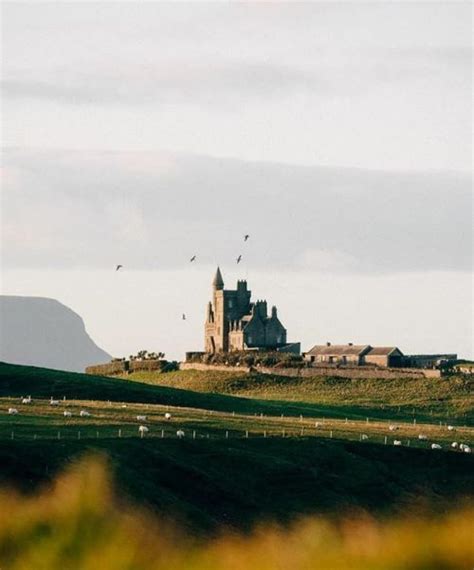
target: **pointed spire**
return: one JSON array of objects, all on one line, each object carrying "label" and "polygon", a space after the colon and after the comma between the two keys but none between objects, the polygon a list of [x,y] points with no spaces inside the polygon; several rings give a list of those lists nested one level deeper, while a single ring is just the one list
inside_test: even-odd
[{"label": "pointed spire", "polygon": [[216,290],[222,290],[224,287],[224,283],[221,272],[219,267],[218,266],[213,282],[213,288]]}]

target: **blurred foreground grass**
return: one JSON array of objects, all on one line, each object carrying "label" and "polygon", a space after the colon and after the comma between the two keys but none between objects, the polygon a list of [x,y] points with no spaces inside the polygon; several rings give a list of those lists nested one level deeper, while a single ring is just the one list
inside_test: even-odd
[{"label": "blurred foreground grass", "polygon": [[106,461],[96,456],[74,463],[52,486],[33,496],[24,496],[10,490],[0,491],[0,568],[15,570],[98,570],[250,570],[290,569],[295,570],[323,569],[332,570],[436,570],[471,570],[474,566],[474,508],[470,507],[438,517],[394,518],[382,522],[364,515],[354,516],[336,521],[325,518],[308,518],[286,528],[266,523],[249,534],[226,533],[205,542],[184,535],[179,527],[163,516],[159,519],[136,507],[121,501],[115,496]]}]

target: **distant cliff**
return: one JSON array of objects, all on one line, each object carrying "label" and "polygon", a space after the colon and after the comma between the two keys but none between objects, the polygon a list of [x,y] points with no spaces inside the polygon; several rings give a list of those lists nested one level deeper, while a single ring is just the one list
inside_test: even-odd
[{"label": "distant cliff", "polygon": [[86,366],[110,361],[111,356],[96,345],[87,333],[82,318],[68,307],[53,299],[37,297],[7,296],[0,296],[0,360],[11,363],[38,366],[69,371],[84,371]]}]

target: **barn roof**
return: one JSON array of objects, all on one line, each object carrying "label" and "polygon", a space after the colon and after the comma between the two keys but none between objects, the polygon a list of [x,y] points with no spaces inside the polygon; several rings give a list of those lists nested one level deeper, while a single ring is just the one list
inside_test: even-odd
[{"label": "barn roof", "polygon": [[351,344],[339,345],[326,344],[324,345],[316,345],[306,354],[315,355],[313,356],[322,355],[334,356],[355,355],[360,355],[364,353],[371,348],[370,345],[355,345]]},{"label": "barn roof", "polygon": [[367,356],[388,356],[398,351],[402,356],[402,352],[397,347],[393,346],[389,347],[374,347],[368,352]]}]

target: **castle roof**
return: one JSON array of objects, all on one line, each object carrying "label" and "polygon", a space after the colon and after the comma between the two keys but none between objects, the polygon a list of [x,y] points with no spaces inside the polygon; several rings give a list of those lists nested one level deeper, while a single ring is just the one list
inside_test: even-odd
[{"label": "castle roof", "polygon": [[215,276],[213,281],[213,285],[215,289],[223,289],[224,287],[224,283],[221,272],[219,267],[217,267],[216,275]]}]

